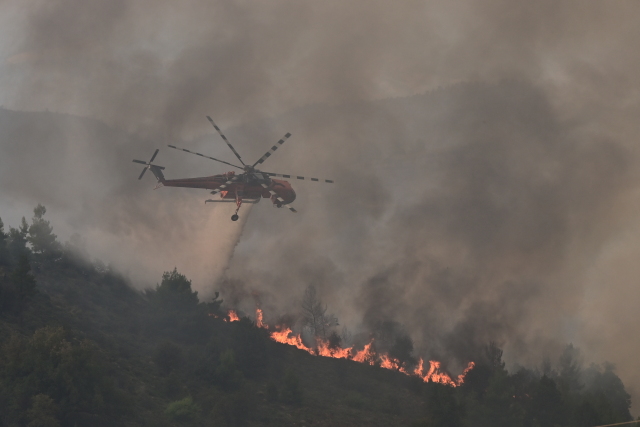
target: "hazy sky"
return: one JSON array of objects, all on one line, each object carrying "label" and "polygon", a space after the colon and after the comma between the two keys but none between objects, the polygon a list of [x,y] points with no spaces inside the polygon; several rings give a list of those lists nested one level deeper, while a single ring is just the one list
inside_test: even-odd
[{"label": "hazy sky", "polygon": [[[226,280],[228,297],[249,311],[257,295],[273,317],[294,310],[305,285],[313,282],[344,324],[364,332],[379,320],[396,320],[407,327],[421,352],[447,358],[458,364],[490,338],[504,346],[508,360],[534,364],[570,340],[582,348],[588,361],[613,361],[635,399],[640,391],[638,323],[640,237],[638,160],[640,65],[640,3],[629,1],[359,1],[301,1],[0,0],[0,104],[11,110],[65,113],[97,120],[84,122],[65,115],[19,115],[3,111],[0,126],[0,216],[11,226],[38,202],[44,203],[56,230],[65,238],[77,230],[86,238],[91,255],[112,262],[141,287],[155,283],[163,271],[178,265],[204,297]],[[155,148],[163,148],[156,162],[167,167],[167,177],[194,176],[225,172],[225,168],[162,146],[179,143],[230,160],[234,159],[203,116],[212,115],[246,159],[256,159],[288,130],[294,135],[263,167],[268,171],[334,178],[337,184],[296,183],[298,215],[261,204],[241,212],[242,222],[230,223],[230,206],[204,206],[205,193],[167,188],[153,191],[153,179],[136,180],[139,170],[130,158],[148,159]]]}]

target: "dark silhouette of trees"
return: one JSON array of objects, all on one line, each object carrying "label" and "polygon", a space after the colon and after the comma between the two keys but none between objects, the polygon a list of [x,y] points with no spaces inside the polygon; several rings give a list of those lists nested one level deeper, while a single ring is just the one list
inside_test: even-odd
[{"label": "dark silhouette of trees", "polygon": [[21,315],[26,307],[28,302],[36,293],[36,282],[34,277],[31,273],[31,267],[27,255],[23,253],[18,260],[16,265],[11,273],[7,275],[0,276],[0,313],[5,312],[13,312]]},{"label": "dark silhouette of trees", "polygon": [[207,314],[213,315],[221,318],[222,314],[221,306],[224,301],[225,300],[219,299],[219,292],[216,291],[212,300],[203,304],[206,308]]},{"label": "dark silhouette of trees", "polygon": [[59,417],[59,409],[54,400],[50,397],[44,394],[37,394],[32,399],[32,404],[27,413],[27,419],[29,422],[26,427],[56,427],[60,426]]},{"label": "dark silhouette of trees", "polygon": [[542,427],[552,427],[556,425],[563,425],[565,420],[565,407],[562,395],[554,380],[544,375],[543,375],[535,386],[531,395],[531,401],[530,410],[533,419],[533,423]]},{"label": "dark silhouette of trees", "polygon": [[17,302],[17,305],[19,312],[23,311],[29,299],[35,295],[36,291],[36,282],[34,277],[31,273],[31,267],[27,255],[22,255],[19,259],[16,267],[12,273],[10,278],[15,290]]},{"label": "dark silhouette of trees", "polygon": [[15,413],[19,419],[6,421],[20,422],[25,416],[35,426],[39,422],[55,425],[54,420],[60,421],[60,425],[73,425],[73,420],[80,414],[110,414],[111,404],[116,402],[115,395],[105,371],[105,367],[99,358],[97,348],[94,343],[84,340],[77,342],[70,341],[61,327],[47,327],[37,330],[29,339],[14,335],[4,344],[0,353],[0,381],[9,393],[11,405],[18,409]]},{"label": "dark silhouette of trees", "polygon": [[413,341],[408,334],[404,334],[396,337],[395,341],[393,345],[389,351],[389,356],[394,359],[398,361],[400,367],[408,368],[416,364],[417,360],[412,355],[414,347]]},{"label": "dark silhouette of trees", "polygon": [[427,426],[452,427],[461,427],[463,423],[464,410],[462,406],[459,402],[455,390],[451,387],[437,383],[433,383],[428,385],[425,392],[426,406],[426,412],[428,421]]},{"label": "dark silhouette of trees", "polygon": [[332,331],[328,338],[328,347],[335,350],[336,349],[341,348],[342,341],[342,337],[335,331]]},{"label": "dark silhouette of trees", "polygon": [[[569,344],[559,359],[545,359],[541,369],[520,368],[515,374],[506,369],[501,348],[491,342],[473,359],[476,364],[460,387],[451,387],[379,368],[380,355],[387,354],[412,371],[413,341],[402,325],[389,319],[371,322],[373,343],[365,363],[317,358],[293,347],[271,342],[268,329],[259,328],[247,317],[231,323],[222,321],[219,293],[209,302],[200,304],[189,280],[175,269],[164,273],[160,284],[142,296],[111,270],[66,254],[78,247],[78,240],[65,246],[65,256],[57,259],[55,237],[49,223],[44,220],[45,208],[37,207],[31,228],[23,218],[21,226],[6,233],[0,220],[0,426],[155,425],[290,425],[311,416],[326,424],[353,424],[356,420],[373,425],[409,425],[435,427],[487,426],[532,427],[576,426],[584,427],[630,421],[630,398],[612,364],[583,366],[579,350]],[[351,339],[345,328],[343,342],[314,287],[308,287],[303,303],[308,328],[334,348],[347,346]],[[330,407],[331,419],[320,419]],[[39,288],[30,269],[37,272]]]},{"label": "dark silhouette of trees", "polygon": [[61,253],[62,247],[57,240],[57,236],[53,233],[53,229],[49,221],[45,220],[44,217],[46,209],[43,205],[39,204],[34,209],[34,215],[31,226],[29,226],[28,231],[27,240],[31,245],[33,253],[44,258],[52,258],[60,255]]},{"label": "dark silhouette of trees", "polygon": [[598,414],[598,419],[602,424],[621,422],[629,420],[631,416],[629,411],[631,404],[630,396],[626,391],[622,382],[618,376],[614,373],[614,365],[606,363],[601,366],[593,364],[588,368],[584,370],[584,386],[585,392],[581,395],[582,403],[586,408],[593,407]]},{"label": "dark silhouette of trees", "polygon": [[558,380],[561,387],[565,393],[573,394],[581,391],[583,387],[581,379],[582,369],[582,363],[580,353],[572,344],[568,344],[560,357],[559,364]]},{"label": "dark silhouette of trees", "polygon": [[7,267],[10,263],[11,259],[8,245],[9,241],[9,234],[5,233],[4,228],[4,223],[0,217],[0,268]]},{"label": "dark silhouette of trees", "polygon": [[467,375],[461,390],[466,393],[474,393],[478,398],[482,399],[487,391],[492,377],[498,373],[503,373],[505,370],[505,365],[502,359],[502,351],[495,342],[490,342],[484,349],[483,354],[479,355],[479,359],[475,362],[475,366]]},{"label": "dark silhouette of trees", "polygon": [[267,349],[268,335],[265,329],[255,327],[255,325],[248,317],[243,317],[237,322],[233,322],[234,333],[230,343],[235,355],[238,369],[248,378],[257,378],[262,376],[265,372],[267,368],[268,356]]},{"label": "dark silhouette of trees", "polygon": [[194,309],[198,304],[198,299],[197,292],[191,290],[191,281],[186,278],[186,276],[180,273],[174,267],[174,270],[163,274],[161,283],[152,291],[148,291],[147,294],[155,302],[159,304],[164,308],[171,308],[185,310]]},{"label": "dark silhouette of trees", "polygon": [[323,304],[318,295],[314,285],[308,285],[303,296],[301,308],[304,321],[304,325],[310,329],[314,336],[320,337],[326,340],[328,338],[334,327],[338,325],[338,320],[333,314],[327,314],[327,306]]},{"label": "dark silhouette of trees", "polygon": [[21,256],[25,255],[29,256],[31,252],[27,245],[27,239],[29,227],[24,217],[22,217],[21,223],[20,227],[16,228],[10,227],[9,232],[8,248],[11,256],[12,262],[16,262]]}]

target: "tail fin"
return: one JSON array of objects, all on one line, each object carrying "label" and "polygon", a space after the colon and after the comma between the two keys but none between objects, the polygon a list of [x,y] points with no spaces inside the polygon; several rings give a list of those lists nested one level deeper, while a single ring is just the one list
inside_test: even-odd
[{"label": "tail fin", "polygon": [[158,166],[154,165],[150,165],[149,167],[151,171],[154,175],[158,181],[159,183],[163,183],[165,180],[165,178],[162,171],[163,167]]}]

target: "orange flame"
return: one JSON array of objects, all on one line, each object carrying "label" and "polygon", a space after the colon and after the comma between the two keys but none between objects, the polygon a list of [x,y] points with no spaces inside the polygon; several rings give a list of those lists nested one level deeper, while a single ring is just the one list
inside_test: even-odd
[{"label": "orange flame", "polygon": [[260,308],[256,308],[256,326],[259,328],[268,328],[268,326],[267,325],[263,323],[263,313],[261,309]]},{"label": "orange flame", "polygon": [[437,361],[429,361],[430,366],[426,374],[424,372],[424,362],[422,358],[420,358],[418,365],[413,372],[413,375],[416,375],[420,377],[426,382],[434,382],[449,385],[454,387],[463,384],[467,373],[475,366],[475,362],[470,362],[463,372],[459,375],[455,381],[445,372],[441,372],[441,362]]},{"label": "orange flame", "polygon": [[363,349],[355,354],[352,358],[354,361],[362,363],[367,363],[371,365],[375,364],[374,359],[374,353],[372,349],[371,349],[373,342],[372,340],[370,343],[366,345]]},{"label": "orange flame", "polygon": [[313,350],[305,346],[301,338],[300,334],[293,336],[289,336],[293,331],[289,328],[285,327],[279,331],[272,332],[270,336],[274,341],[285,344],[292,345],[300,349],[308,352],[313,354]]},{"label": "orange flame", "polygon": [[464,380],[468,372],[472,370],[475,366],[475,364],[472,360],[470,363],[469,361],[467,368],[465,368],[463,372],[459,375],[458,374],[457,384],[459,385],[464,383]]},{"label": "orange flame", "polygon": [[[378,361],[382,368],[399,371],[407,375],[417,376],[425,382],[435,382],[455,387],[463,384],[467,374],[476,364],[470,361],[466,369],[454,381],[449,374],[441,370],[441,362],[433,360],[429,361],[429,370],[424,374],[424,361],[421,357],[414,371],[410,372],[397,360],[385,354],[378,355],[373,348],[373,340],[366,345],[362,350],[354,352],[353,348],[330,347],[327,341],[317,338],[315,350],[306,346],[303,342],[300,334],[293,334],[292,329],[284,326],[277,326],[275,331],[270,333],[271,339],[280,343],[294,346],[299,349],[315,355],[333,358],[342,358],[373,365]],[[256,327],[268,329],[268,325],[263,321],[263,313],[260,308],[256,308]],[[229,310],[228,316],[231,322],[240,320],[235,310]]]},{"label": "orange flame", "polygon": [[381,363],[380,365],[382,368],[396,370],[398,369],[398,365],[397,360],[393,359],[386,355],[381,355],[380,357]]},{"label": "orange flame", "polygon": [[[239,321],[240,319],[236,311],[234,310],[229,310],[228,313],[228,318],[229,318],[228,322],[232,322]],[[224,320],[227,321],[226,317]]]},{"label": "orange flame", "polygon": [[351,348],[342,349],[341,347],[333,348],[329,347],[329,343],[319,339],[317,341],[317,347],[316,351],[317,355],[322,356],[334,358],[349,358],[351,354]]},{"label": "orange flame", "polygon": [[441,363],[438,361],[429,361],[430,365],[429,370],[426,375],[423,376],[423,381],[428,382],[433,382],[455,386],[457,385],[451,378],[447,373],[441,371]]}]

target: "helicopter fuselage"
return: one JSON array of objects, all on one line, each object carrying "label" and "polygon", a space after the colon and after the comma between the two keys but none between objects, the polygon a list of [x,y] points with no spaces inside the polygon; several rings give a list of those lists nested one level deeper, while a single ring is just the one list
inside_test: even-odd
[{"label": "helicopter fuselage", "polygon": [[[291,185],[288,181],[273,179],[269,179],[268,183],[268,188],[264,188],[258,180],[249,179],[247,182],[239,181],[229,184],[224,190],[219,192],[222,199],[235,199],[239,196],[245,199],[251,199],[270,198],[275,205],[282,205],[268,190],[274,191],[287,205],[296,199],[296,194]],[[164,186],[170,187],[197,188],[211,190],[216,190],[235,175],[231,173],[203,177],[163,180],[159,182]]]}]

